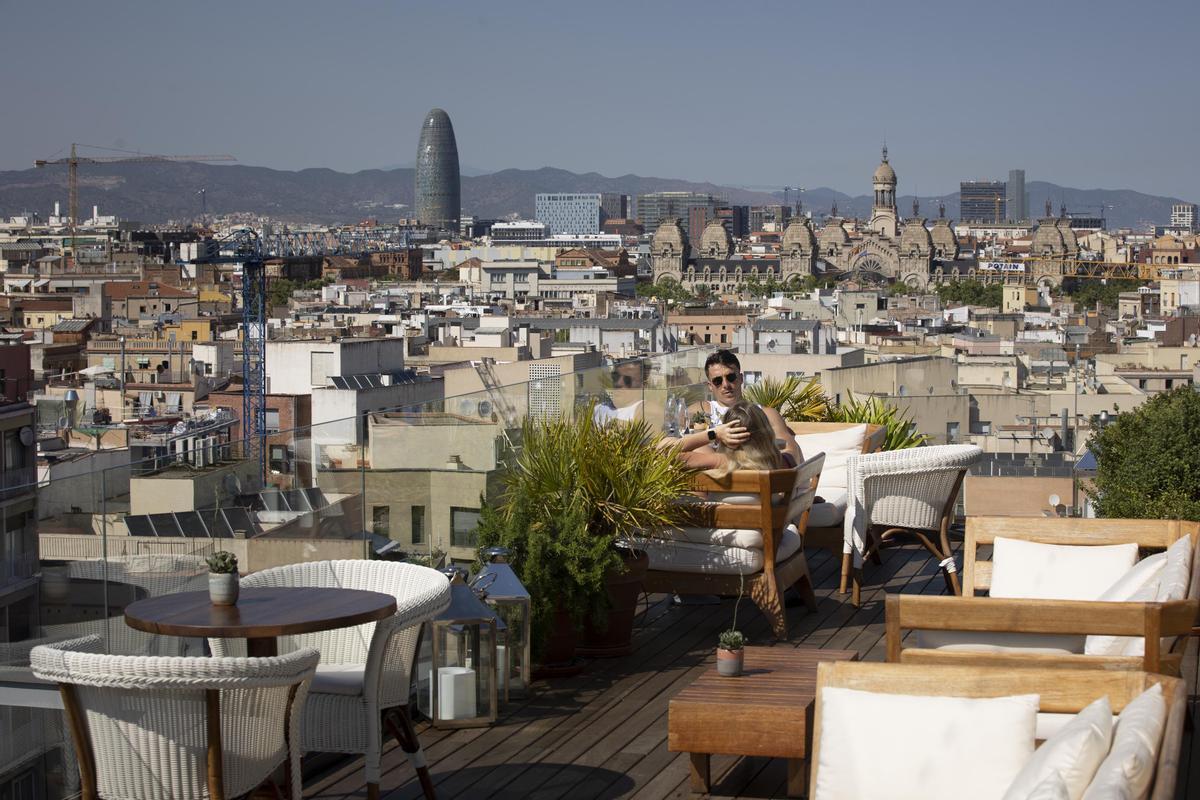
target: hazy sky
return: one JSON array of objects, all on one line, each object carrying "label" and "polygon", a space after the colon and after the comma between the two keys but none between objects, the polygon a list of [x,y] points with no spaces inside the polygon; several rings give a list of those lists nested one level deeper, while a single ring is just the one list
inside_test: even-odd
[{"label": "hazy sky", "polygon": [[433,105],[447,109],[454,124],[463,165],[488,168],[553,166],[614,176],[631,173],[742,185],[826,186],[864,194],[885,136],[904,192],[928,195],[954,192],[960,179],[1004,178],[1010,167],[1025,167],[1028,177],[1083,188],[1125,188],[1200,200],[1198,68],[1194,55],[1200,2],[1019,1],[793,2],[469,2],[266,2],[57,2],[0,0],[5,76],[5,114],[0,130],[0,169],[21,169],[76,142],[162,153],[230,153],[246,164],[288,169],[324,167],[347,171],[412,162],[422,117]]}]

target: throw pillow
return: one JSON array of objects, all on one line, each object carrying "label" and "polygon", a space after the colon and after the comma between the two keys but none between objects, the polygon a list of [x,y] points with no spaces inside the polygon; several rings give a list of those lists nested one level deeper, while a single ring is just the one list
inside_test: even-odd
[{"label": "throw pillow", "polygon": [[1072,800],[1067,784],[1059,773],[1053,773],[1040,783],[1026,796],[1024,800]]},{"label": "throw pillow", "polygon": [[1130,570],[1137,558],[1137,545],[1133,543],[1103,546],[1056,545],[997,537],[994,542],[992,559],[993,569],[990,593],[992,597],[1079,600],[1096,600],[1123,575]]},{"label": "throw pillow", "polygon": [[1183,536],[1169,547],[1166,552],[1166,563],[1159,584],[1160,589],[1157,599],[1161,602],[1177,600],[1182,600],[1186,598],[1191,575],[1192,559],[1192,541],[1190,536]]},{"label": "throw pillow", "polygon": [[1083,800],[1099,800],[1118,797],[1146,798],[1153,778],[1166,721],[1166,706],[1161,684],[1156,684],[1131,701],[1119,715],[1110,752],[1100,765],[1092,782],[1083,796]]},{"label": "throw pillow", "polygon": [[847,488],[846,463],[848,456],[861,453],[867,429],[867,425],[863,424],[827,433],[807,434],[796,435],[795,440],[805,460],[823,452],[826,456],[819,481],[819,487]]},{"label": "throw pillow", "polygon": [[1095,701],[1077,714],[1074,719],[1042,744],[1005,793],[1004,800],[1021,800],[1032,795],[1036,787],[1056,773],[1066,785],[1070,800],[1079,800],[1100,764],[1108,753],[1111,742],[1113,723],[1112,711],[1107,695]]},{"label": "throw pillow", "polygon": [[814,800],[961,800],[965,786],[974,800],[999,800],[1033,753],[1038,695],[989,698],[896,695],[828,687],[821,689],[818,709],[821,733]]}]

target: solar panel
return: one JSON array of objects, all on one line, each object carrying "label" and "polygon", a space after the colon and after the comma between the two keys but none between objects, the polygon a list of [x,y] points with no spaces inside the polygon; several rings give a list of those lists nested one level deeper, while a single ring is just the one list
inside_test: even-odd
[{"label": "solar panel", "polygon": [[310,505],[315,511],[326,507],[328,503],[321,488],[317,487],[308,487],[303,489],[308,499]]},{"label": "solar panel", "polygon": [[252,536],[259,532],[258,525],[251,517],[245,508],[232,507],[223,509],[229,530],[228,535],[232,536],[232,531],[237,530],[244,530],[247,536]]},{"label": "solar panel", "polygon": [[296,489],[284,491],[283,495],[291,510],[296,511],[308,511],[313,510],[310,504],[307,496],[303,491]]},{"label": "solar panel", "polygon": [[260,495],[265,509],[273,511],[284,511],[289,510],[283,495],[278,489],[264,491]]},{"label": "solar panel", "polygon": [[130,536],[155,536],[156,534],[152,525],[148,517],[144,515],[133,515],[125,517]]},{"label": "solar panel", "polygon": [[150,521],[156,531],[158,536],[175,537],[183,535],[180,530],[175,518],[174,514],[170,513],[149,514]]},{"label": "solar panel", "polygon": [[185,536],[197,538],[209,538],[209,534],[205,519],[198,512],[193,511],[189,512],[176,513],[175,515],[178,526]]}]

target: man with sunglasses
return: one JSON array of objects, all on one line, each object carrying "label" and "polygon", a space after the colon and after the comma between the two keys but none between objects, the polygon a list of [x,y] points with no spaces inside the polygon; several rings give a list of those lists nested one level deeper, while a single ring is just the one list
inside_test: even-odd
[{"label": "man with sunglasses", "polygon": [[[679,444],[682,451],[689,451],[718,441],[727,447],[736,448],[750,438],[750,432],[740,425],[722,423],[723,416],[729,408],[743,399],[743,375],[739,361],[733,351],[721,349],[709,356],[704,367],[712,399],[689,410],[693,416],[698,410],[709,419],[709,428],[705,431],[683,434]],[[772,408],[762,407],[774,431],[777,444],[786,457],[793,465],[801,463],[802,456],[794,435],[778,411]]]}]

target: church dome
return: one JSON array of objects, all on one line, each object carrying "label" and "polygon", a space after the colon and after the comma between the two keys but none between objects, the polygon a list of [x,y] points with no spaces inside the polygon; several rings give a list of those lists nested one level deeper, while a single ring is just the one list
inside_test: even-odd
[{"label": "church dome", "polygon": [[784,233],[782,240],[782,251],[789,252],[794,249],[798,249],[805,253],[814,249],[816,245],[816,237],[811,228],[808,219],[804,217],[796,217],[791,220]]},{"label": "church dome", "polygon": [[930,231],[926,228],[924,219],[914,217],[903,226],[900,238],[900,253],[907,254],[916,251],[922,254],[932,251],[933,243]]},{"label": "church dome", "polygon": [[840,219],[830,218],[822,228],[818,238],[823,251],[831,245],[843,246],[849,243],[849,236]]},{"label": "church dome", "polygon": [[942,217],[935,221],[931,232],[931,236],[935,249],[942,258],[957,258],[958,246],[957,238],[949,221]]},{"label": "church dome", "polygon": [[707,223],[702,234],[700,244],[700,253],[701,257],[727,259],[733,253],[733,242],[729,231],[719,219],[713,219]]},{"label": "church dome", "polygon": [[678,218],[668,218],[661,221],[652,239],[652,251],[658,253],[667,250],[674,253],[683,253],[686,249],[686,238]]},{"label": "church dome", "polygon": [[884,160],[879,166],[874,173],[873,178],[873,182],[877,184],[881,183],[895,185],[897,181],[896,173],[889,163]]}]

